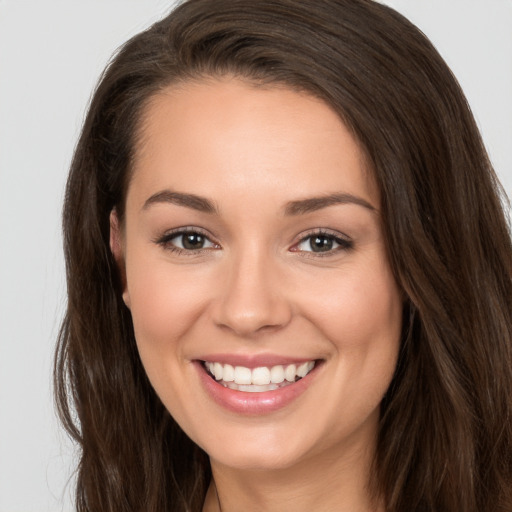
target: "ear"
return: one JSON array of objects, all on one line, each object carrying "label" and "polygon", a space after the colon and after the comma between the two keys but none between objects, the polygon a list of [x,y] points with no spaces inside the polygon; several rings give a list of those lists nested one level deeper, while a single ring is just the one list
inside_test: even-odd
[{"label": "ear", "polygon": [[125,258],[123,238],[122,234],[122,230],[116,209],[114,208],[110,214],[110,236],[109,241],[110,245],[110,249],[113,255],[117,265],[120,277],[123,292],[122,297],[127,307],[130,308],[130,304],[129,295],[127,287]]}]

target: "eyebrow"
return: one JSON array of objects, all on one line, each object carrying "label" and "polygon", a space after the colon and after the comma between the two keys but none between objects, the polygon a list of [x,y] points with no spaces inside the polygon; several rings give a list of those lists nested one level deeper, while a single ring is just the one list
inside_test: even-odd
[{"label": "eyebrow", "polygon": [[[292,201],[287,203],[284,210],[286,216],[295,216],[313,212],[330,206],[342,204],[355,204],[363,207],[371,211],[376,211],[376,208],[372,206],[369,202],[360,197],[344,193],[336,193],[323,196],[315,197]],[[143,211],[155,204],[167,203],[182,206],[206,213],[213,214],[218,214],[218,210],[214,203],[208,199],[194,194],[184,193],[168,190],[164,190],[151,195],[145,202],[142,208]]]},{"label": "eyebrow", "polygon": [[146,210],[151,206],[155,204],[168,203],[193,209],[201,212],[213,214],[218,213],[218,210],[213,202],[203,197],[194,194],[182,193],[169,190],[164,190],[154,194],[147,199],[143,205],[142,210]]},{"label": "eyebrow", "polygon": [[308,198],[301,200],[291,201],[286,204],[285,209],[285,215],[291,216],[300,215],[313,212],[330,206],[342,204],[353,204],[361,206],[375,213],[376,208],[363,198],[345,193],[335,193],[330,195]]}]

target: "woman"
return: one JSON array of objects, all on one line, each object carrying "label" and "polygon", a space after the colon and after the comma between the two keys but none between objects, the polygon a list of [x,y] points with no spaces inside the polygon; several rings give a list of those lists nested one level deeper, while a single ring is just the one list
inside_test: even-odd
[{"label": "woman", "polygon": [[77,485],[78,510],[198,510],[505,511],[512,510],[511,240],[500,200],[501,191],[460,88],[435,49],[415,27],[391,9],[367,0],[277,1],[189,0],[160,22],[127,43],[108,67],[95,93],[74,158],[68,182],[64,218],[69,302],[56,359],[57,398],[64,424],[82,448]]}]

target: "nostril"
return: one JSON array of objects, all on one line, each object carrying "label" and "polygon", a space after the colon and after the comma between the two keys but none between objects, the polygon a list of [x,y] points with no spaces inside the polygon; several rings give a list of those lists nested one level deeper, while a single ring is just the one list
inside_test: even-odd
[{"label": "nostril", "polygon": [[213,319],[217,325],[225,330],[228,330],[240,336],[251,336],[265,334],[279,330],[290,323],[292,315],[292,309],[285,298],[271,295],[263,290],[259,293],[249,293],[245,290],[238,290],[238,293],[232,293],[218,301],[216,305]]}]

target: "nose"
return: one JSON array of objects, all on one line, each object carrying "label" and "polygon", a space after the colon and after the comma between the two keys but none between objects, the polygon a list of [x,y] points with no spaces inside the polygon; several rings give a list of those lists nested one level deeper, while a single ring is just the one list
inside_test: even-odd
[{"label": "nose", "polygon": [[216,295],[213,318],[217,326],[230,331],[241,337],[253,337],[264,332],[279,330],[284,327],[290,322],[292,315],[292,307],[286,295],[282,274],[279,269],[279,265],[272,261],[270,257],[254,253],[244,254],[225,262],[228,268],[222,284]]}]

